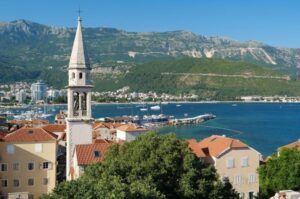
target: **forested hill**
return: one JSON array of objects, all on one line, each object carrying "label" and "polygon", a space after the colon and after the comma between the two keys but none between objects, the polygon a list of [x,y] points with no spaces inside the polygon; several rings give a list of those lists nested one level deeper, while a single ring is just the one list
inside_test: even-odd
[{"label": "forested hill", "polygon": [[132,91],[141,91],[143,92],[152,91],[169,93],[178,95],[184,93],[195,94],[199,95],[201,99],[208,99],[225,100],[234,99],[239,96],[252,95],[286,95],[293,96],[300,95],[300,82],[289,78],[287,75],[257,65],[244,62],[234,61],[228,61],[220,59],[196,58],[185,58],[173,60],[160,61],[143,64],[132,67],[127,73],[116,75],[106,74],[95,74],[94,79],[95,89],[100,90],[114,90],[129,85]]}]

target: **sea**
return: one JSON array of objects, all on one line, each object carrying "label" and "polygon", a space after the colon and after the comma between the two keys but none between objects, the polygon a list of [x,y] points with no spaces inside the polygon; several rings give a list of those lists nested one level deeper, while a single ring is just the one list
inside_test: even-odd
[{"label": "sea", "polygon": [[[174,126],[163,127],[156,130],[159,134],[174,133],[180,139],[194,139],[199,140],[212,135],[222,135],[240,140],[258,151],[265,157],[276,153],[277,148],[300,139],[300,103],[169,103],[167,104],[161,104],[161,110],[153,111],[150,110],[145,112],[140,110],[143,105],[139,104],[102,104],[92,105],[93,117],[96,119],[107,117],[130,115],[137,115],[141,116],[146,114],[151,115],[163,114],[177,118],[193,117],[207,113],[211,113],[217,116],[215,119],[199,124],[192,125]],[[62,110],[66,109],[66,106],[51,106],[46,109],[51,110],[54,114]],[[50,122],[54,122],[54,118],[50,118]],[[154,105],[146,105],[149,107]]]}]

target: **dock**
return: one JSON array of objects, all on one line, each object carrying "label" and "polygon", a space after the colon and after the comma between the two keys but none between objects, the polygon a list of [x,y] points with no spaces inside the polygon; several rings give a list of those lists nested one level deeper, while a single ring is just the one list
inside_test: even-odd
[{"label": "dock", "polygon": [[216,118],[216,116],[212,114],[204,114],[202,115],[196,116],[194,117],[178,119],[173,119],[169,121],[169,124],[172,125],[181,125],[192,124],[196,124],[204,122],[208,120],[210,120]]}]

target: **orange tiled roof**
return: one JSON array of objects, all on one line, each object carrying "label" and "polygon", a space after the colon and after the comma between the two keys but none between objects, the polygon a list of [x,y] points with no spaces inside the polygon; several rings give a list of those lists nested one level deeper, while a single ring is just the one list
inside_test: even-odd
[{"label": "orange tiled roof", "polygon": [[228,149],[236,149],[249,148],[247,145],[242,142],[238,140],[226,137],[215,135],[211,135],[213,136],[208,137],[197,143],[196,140],[188,140],[189,146],[195,154],[199,157],[203,157],[212,156],[217,157],[227,150]]},{"label": "orange tiled roof", "polygon": [[64,132],[66,128],[66,125],[60,124],[50,124],[48,125],[42,127],[42,128],[47,131],[50,132]]},{"label": "orange tiled roof", "polygon": [[41,128],[23,128],[16,130],[16,131],[5,136],[3,139],[6,142],[26,142],[43,141],[47,141],[56,140],[56,135],[53,134],[48,132]]},{"label": "orange tiled roof", "polygon": [[[76,147],[75,152],[77,157],[78,165],[88,165],[100,162],[104,159],[104,156],[109,146],[113,144],[112,143],[102,142],[101,143],[83,144],[76,145]],[[97,151],[98,151],[99,155],[99,157],[96,157],[94,152]]]},{"label": "orange tiled roof", "polygon": [[299,150],[300,150],[300,139],[294,142],[281,147],[278,149],[287,148],[295,148]]},{"label": "orange tiled roof", "polygon": [[93,143],[114,143],[114,141],[105,139],[93,139]]},{"label": "orange tiled roof", "polygon": [[146,131],[148,130],[142,127],[137,126],[132,124],[124,124],[124,125],[117,127],[117,130],[126,131],[124,132],[129,132],[142,131],[140,132],[144,131]]},{"label": "orange tiled roof", "polygon": [[124,125],[125,124],[118,123],[102,122],[97,122],[93,124],[93,128],[94,130],[98,128],[106,128],[110,129],[119,127],[120,126]]},{"label": "orange tiled roof", "polygon": [[33,120],[28,121],[30,120],[13,120],[9,121],[9,123],[14,124],[21,124],[25,125],[32,124],[36,125],[39,124],[43,124],[45,125],[50,123],[46,120],[43,120],[35,119]]},{"label": "orange tiled roof", "polygon": [[190,139],[192,140],[187,140],[189,145],[189,149],[190,147],[196,155],[198,157],[205,157],[205,156],[204,152],[200,149],[197,148],[199,148],[198,143],[195,139]]}]

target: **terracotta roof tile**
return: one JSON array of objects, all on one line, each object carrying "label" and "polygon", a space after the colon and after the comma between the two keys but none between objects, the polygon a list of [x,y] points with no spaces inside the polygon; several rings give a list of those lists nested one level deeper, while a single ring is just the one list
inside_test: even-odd
[{"label": "terracotta roof tile", "polygon": [[[104,142],[100,143],[86,144],[82,144],[76,145],[76,147],[75,152],[77,157],[78,165],[88,165],[97,163],[102,161],[107,150],[113,143],[109,143]],[[97,153],[99,154],[95,154],[95,152]]]},{"label": "terracotta roof tile", "polygon": [[198,157],[205,157],[205,155],[201,148],[199,147],[198,146],[198,142],[194,139],[190,139],[192,140],[187,140],[188,144],[189,144],[189,148],[193,149],[193,151],[196,155]]},{"label": "terracotta roof tile", "polygon": [[66,128],[66,125],[58,124],[50,124],[48,125],[42,127],[42,128],[47,131],[50,132],[64,132]]},{"label": "terracotta roof tile", "polygon": [[148,130],[142,127],[137,126],[132,124],[124,124],[124,125],[117,127],[117,130],[126,131],[124,132],[129,132],[142,131],[140,132],[144,131],[146,131]]},{"label": "terracotta roof tile", "polygon": [[8,136],[8,133],[0,131],[0,141],[2,141],[7,134]]},{"label": "terracotta roof tile", "polygon": [[193,140],[188,140],[189,146],[192,150],[198,157],[202,157],[211,156],[217,157],[227,150],[228,149],[233,149],[250,148],[245,144],[243,143],[238,140],[226,137],[215,135],[208,137],[197,143],[194,143],[197,141]]},{"label": "terracotta roof tile", "polygon": [[41,128],[23,128],[16,130],[16,131],[5,136],[3,139],[6,142],[26,142],[41,141],[45,141],[56,140],[56,135],[48,132]]},{"label": "terracotta roof tile", "polygon": [[300,150],[300,139],[294,142],[281,147],[278,149],[287,148],[295,148],[299,150]]},{"label": "terracotta roof tile", "polygon": [[33,125],[45,125],[50,123],[46,120],[43,120],[35,119],[33,120],[10,120],[9,123],[14,124],[30,125],[32,124]]},{"label": "terracotta roof tile", "polygon": [[97,122],[93,124],[93,128],[94,130],[98,128],[107,128],[109,129],[116,128],[120,126],[125,125],[120,123],[102,122]]}]

